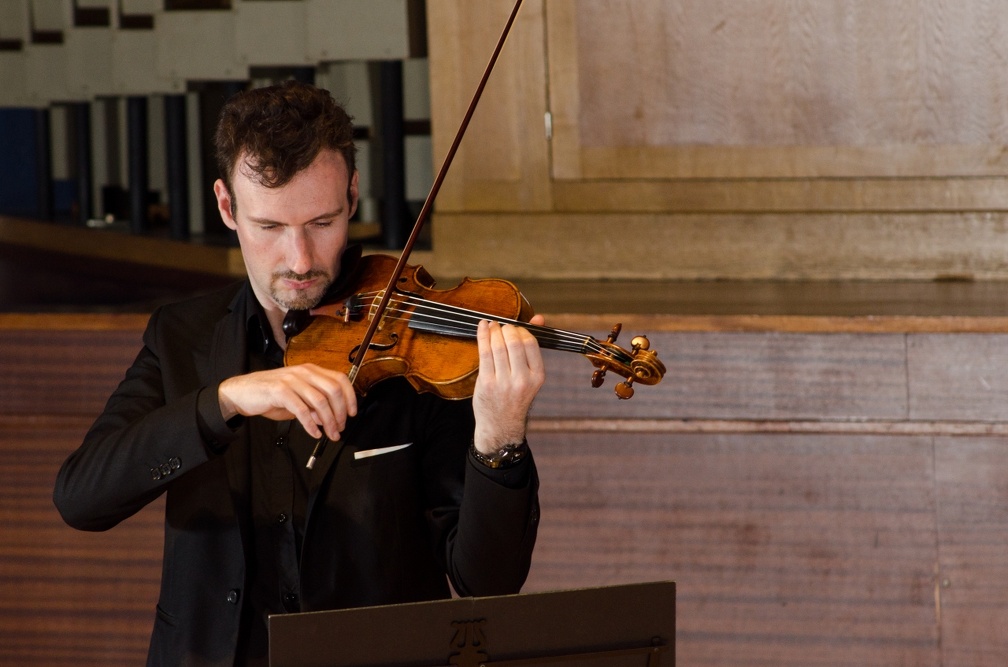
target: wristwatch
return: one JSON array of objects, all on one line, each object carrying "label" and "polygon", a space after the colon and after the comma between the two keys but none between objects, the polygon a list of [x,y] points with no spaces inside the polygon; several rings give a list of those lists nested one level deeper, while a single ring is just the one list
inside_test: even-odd
[{"label": "wristwatch", "polygon": [[477,449],[474,443],[471,445],[470,450],[474,458],[482,464],[490,468],[495,469],[510,467],[515,465],[523,459],[527,455],[528,451],[527,441],[523,440],[522,442],[515,444],[507,444],[491,455],[484,454]]}]

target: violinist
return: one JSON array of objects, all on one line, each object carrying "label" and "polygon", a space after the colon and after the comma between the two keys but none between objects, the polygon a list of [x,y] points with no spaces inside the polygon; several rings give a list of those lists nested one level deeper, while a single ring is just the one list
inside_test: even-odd
[{"label": "violinist", "polygon": [[[227,289],[158,308],[150,318],[139,353],[79,448],[62,464],[53,499],[67,524],[82,530],[109,530],[161,495],[166,494],[163,576],[148,658],[148,665],[267,665],[267,617],[271,614],[429,600],[459,596],[517,593],[527,577],[538,521],[538,478],[524,432],[529,408],[545,377],[537,341],[523,328],[481,321],[478,330],[479,369],[473,399],[447,400],[416,391],[402,378],[383,379],[361,396],[344,372],[310,363],[284,366],[286,312],[315,307],[335,280],[353,280],[341,264],[359,194],[351,120],[326,91],[299,82],[240,92],[223,109],[214,138],[221,178],[213,186],[222,221],[237,234],[248,278]],[[311,470],[304,464],[321,439],[327,442]]]}]

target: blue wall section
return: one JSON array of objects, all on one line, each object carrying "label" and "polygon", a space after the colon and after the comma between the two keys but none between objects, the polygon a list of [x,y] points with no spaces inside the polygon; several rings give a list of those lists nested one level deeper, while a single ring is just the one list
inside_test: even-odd
[{"label": "blue wall section", "polygon": [[0,214],[27,217],[38,217],[37,159],[35,142],[37,122],[37,116],[33,109],[9,109],[0,109]]}]

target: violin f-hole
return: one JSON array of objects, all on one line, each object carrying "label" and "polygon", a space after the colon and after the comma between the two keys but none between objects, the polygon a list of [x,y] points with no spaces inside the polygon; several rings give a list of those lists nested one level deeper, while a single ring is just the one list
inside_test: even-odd
[{"label": "violin f-hole", "polygon": [[[391,349],[397,345],[399,341],[398,333],[392,332],[389,337],[391,342],[385,343],[378,343],[372,341],[369,345],[368,349],[378,351],[386,351]],[[353,347],[348,356],[348,360],[352,363],[355,358],[361,346],[359,345]]]}]

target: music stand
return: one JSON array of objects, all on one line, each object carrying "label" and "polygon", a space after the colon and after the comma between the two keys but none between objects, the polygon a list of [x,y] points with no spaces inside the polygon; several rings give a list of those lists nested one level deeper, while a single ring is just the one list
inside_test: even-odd
[{"label": "music stand", "polygon": [[563,591],[447,600],[318,612],[273,615],[269,616],[270,667],[518,667],[567,664],[582,667],[673,667],[675,660],[675,582],[655,582]]}]

